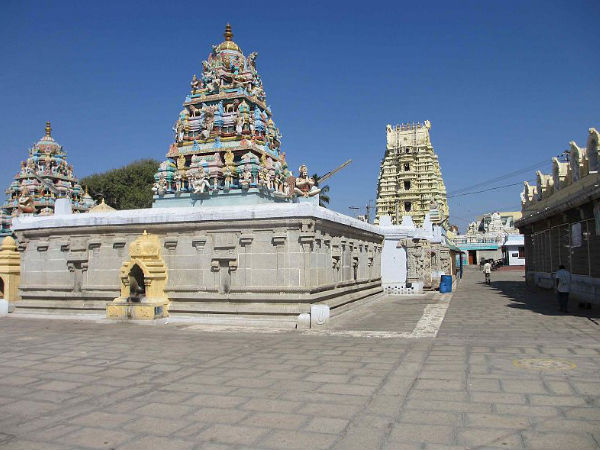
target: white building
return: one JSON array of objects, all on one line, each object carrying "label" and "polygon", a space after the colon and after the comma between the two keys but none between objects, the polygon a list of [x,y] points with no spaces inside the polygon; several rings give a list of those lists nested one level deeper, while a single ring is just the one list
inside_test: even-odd
[{"label": "white building", "polygon": [[506,236],[506,240],[503,245],[503,248],[505,256],[505,263],[511,266],[525,266],[524,240],[524,236],[520,234],[511,234]]}]

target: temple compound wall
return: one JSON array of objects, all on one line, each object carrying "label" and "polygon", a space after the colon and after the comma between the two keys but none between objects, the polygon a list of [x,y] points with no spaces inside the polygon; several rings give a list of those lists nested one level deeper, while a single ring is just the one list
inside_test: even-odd
[{"label": "temple compound wall", "polygon": [[570,297],[579,301],[600,304],[600,207],[600,135],[596,129],[590,127],[586,147],[580,148],[575,142],[571,142],[567,160],[563,161],[553,157],[553,174],[544,174],[538,170],[536,186],[526,182],[521,196],[522,208],[522,218],[515,223],[525,237],[526,279],[528,284],[550,289],[555,286],[554,275],[560,265],[564,265],[572,274]]},{"label": "temple compound wall", "polygon": [[[319,303],[330,306],[332,315],[342,310],[345,306],[381,291],[381,253],[383,238],[377,227],[309,203],[252,205],[247,207],[159,208],[90,214],[56,215],[45,217],[17,217],[13,224],[22,256],[19,310],[24,311],[64,312],[105,311],[108,302],[124,297],[122,286],[128,274],[122,273],[133,255],[132,243],[143,235],[156,236],[160,247],[153,267],[166,266],[166,277],[158,274],[169,302],[167,307],[170,315],[230,315],[285,319],[294,322],[299,314],[310,313],[311,304]],[[140,252],[145,243],[133,245]]]}]

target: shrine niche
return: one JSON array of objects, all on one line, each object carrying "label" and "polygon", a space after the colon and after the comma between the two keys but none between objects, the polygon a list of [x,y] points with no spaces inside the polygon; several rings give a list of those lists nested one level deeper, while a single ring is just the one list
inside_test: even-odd
[{"label": "shrine niche", "polygon": [[149,234],[145,230],[143,234],[129,245],[129,260],[124,262],[120,270],[121,292],[120,296],[107,305],[107,318],[120,319],[149,320],[168,316],[169,300],[165,292],[165,288],[167,281],[167,268],[162,258],[160,240],[158,236]]}]

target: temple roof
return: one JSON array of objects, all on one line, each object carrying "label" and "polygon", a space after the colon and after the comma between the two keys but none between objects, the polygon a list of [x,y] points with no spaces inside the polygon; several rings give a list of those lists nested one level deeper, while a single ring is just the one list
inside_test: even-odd
[{"label": "temple roof", "polygon": [[226,26],[224,34],[225,41],[218,45],[215,49],[218,52],[225,50],[231,50],[236,51],[242,53],[242,51],[238,45],[232,40],[233,36],[231,25],[228,23]]},{"label": "temple roof", "polygon": [[52,130],[50,122],[46,122],[45,135],[34,145],[33,149],[45,153],[58,153],[62,150],[62,146],[57,142],[54,139],[51,134]]}]

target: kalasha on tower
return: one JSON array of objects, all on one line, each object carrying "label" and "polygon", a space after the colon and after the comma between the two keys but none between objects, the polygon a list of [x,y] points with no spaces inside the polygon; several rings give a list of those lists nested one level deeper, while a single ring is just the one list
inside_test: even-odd
[{"label": "kalasha on tower", "polygon": [[1,208],[6,217],[12,217],[23,214],[44,215],[51,215],[54,211],[55,201],[60,198],[66,198],[70,200],[73,212],[86,212],[96,204],[88,193],[84,192],[73,172],[73,168],[66,160],[67,155],[62,146],[52,138],[50,122],[47,122],[44,136],[29,150],[29,156],[26,160],[21,162],[21,167],[6,191],[6,199]]},{"label": "kalasha on tower", "polygon": [[227,24],[224,35],[225,41],[214,47],[207,60],[202,62],[203,69],[200,76],[194,75],[191,82],[191,93],[187,96],[174,128],[175,140],[155,176],[153,207],[198,206],[209,203],[213,206],[291,201],[295,197],[314,197],[318,192],[304,165],[299,168],[299,177],[294,177],[288,169],[281,147],[281,134],[273,121],[271,109],[266,103],[266,98],[261,79],[256,68],[257,53],[253,52],[246,56],[234,41],[231,26]]}]

